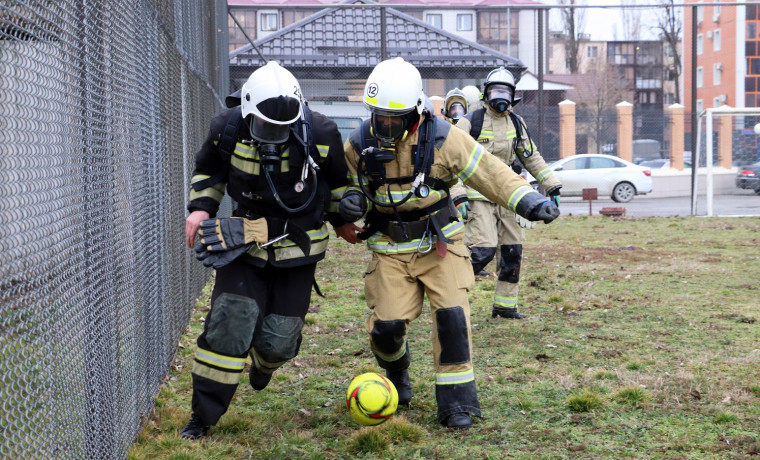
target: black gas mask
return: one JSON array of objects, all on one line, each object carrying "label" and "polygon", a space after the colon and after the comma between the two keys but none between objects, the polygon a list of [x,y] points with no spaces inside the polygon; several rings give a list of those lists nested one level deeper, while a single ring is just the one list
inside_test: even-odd
[{"label": "black gas mask", "polygon": [[508,85],[502,84],[494,84],[487,87],[485,96],[488,103],[494,110],[500,113],[506,112],[513,101],[514,93],[514,88]]},{"label": "black gas mask", "polygon": [[261,166],[268,172],[275,172],[277,165],[281,162],[280,146],[275,144],[262,144],[258,146],[258,150]]}]

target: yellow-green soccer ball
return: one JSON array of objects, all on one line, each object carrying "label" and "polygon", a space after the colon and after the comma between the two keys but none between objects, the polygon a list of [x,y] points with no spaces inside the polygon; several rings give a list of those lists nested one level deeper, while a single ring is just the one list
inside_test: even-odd
[{"label": "yellow-green soccer ball", "polygon": [[346,402],[352,418],[361,425],[369,426],[381,424],[393,415],[398,405],[398,393],[393,383],[384,376],[373,372],[360,375],[353,379],[348,388]]}]

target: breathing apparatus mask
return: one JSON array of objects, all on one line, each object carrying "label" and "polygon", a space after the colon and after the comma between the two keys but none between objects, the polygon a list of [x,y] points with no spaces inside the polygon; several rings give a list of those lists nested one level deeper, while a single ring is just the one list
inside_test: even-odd
[{"label": "breathing apparatus mask", "polygon": [[371,130],[372,134],[379,142],[381,149],[386,149],[393,150],[395,143],[406,138],[410,131],[415,125],[419,119],[419,115],[416,110],[405,113],[401,113],[374,108],[371,111]]},{"label": "breathing apparatus mask", "polygon": [[486,98],[490,106],[496,111],[500,113],[507,111],[513,100],[514,96],[514,88],[505,84],[494,84],[486,87]]},{"label": "breathing apparatus mask", "polygon": [[462,103],[457,102],[453,102],[450,106],[448,110],[448,115],[452,120],[455,124],[462,116],[464,116],[466,112],[465,108]]}]

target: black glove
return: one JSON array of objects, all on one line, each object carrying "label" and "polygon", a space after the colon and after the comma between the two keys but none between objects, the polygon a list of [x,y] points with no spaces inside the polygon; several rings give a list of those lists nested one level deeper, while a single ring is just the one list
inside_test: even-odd
[{"label": "black glove", "polygon": [[204,265],[218,268],[226,265],[246,251],[257,241],[266,243],[268,235],[267,226],[265,219],[252,220],[236,217],[217,219],[208,219],[201,222],[198,232],[201,241],[195,247],[197,259],[203,261]]},{"label": "black glove", "polygon": [[551,201],[547,200],[537,205],[532,209],[527,217],[531,221],[537,221],[541,220],[547,224],[551,222],[559,216],[560,214],[559,208]]},{"label": "black glove", "polygon": [[558,207],[560,206],[560,192],[561,186],[558,186],[547,192],[551,201]]},{"label": "black glove", "polygon": [[349,191],[344,195],[339,203],[339,216],[346,222],[354,222],[362,218],[367,211],[368,207],[366,199],[361,193],[354,191]]},{"label": "black glove", "polygon": [[218,268],[225,266],[247,251],[252,245],[252,243],[241,247],[221,252],[209,252],[206,245],[205,247],[201,242],[195,245],[196,258],[201,261],[202,261],[204,266]]}]

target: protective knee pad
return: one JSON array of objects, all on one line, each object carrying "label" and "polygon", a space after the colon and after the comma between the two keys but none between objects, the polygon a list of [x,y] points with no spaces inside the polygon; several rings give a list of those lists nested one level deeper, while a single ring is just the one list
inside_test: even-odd
[{"label": "protective knee pad", "polygon": [[254,299],[230,293],[223,293],[217,297],[212,306],[205,332],[205,338],[212,351],[226,356],[239,356],[245,354],[250,346],[259,313],[258,305]]},{"label": "protective knee pad", "polygon": [[482,270],[489,264],[494,257],[496,253],[496,247],[479,247],[473,246],[471,249],[471,261],[475,275]]},{"label": "protective knee pad", "polygon": [[261,329],[254,338],[253,347],[259,357],[268,363],[272,364],[284,362],[296,356],[300,347],[301,337],[301,330],[303,326],[303,320],[299,317],[294,317],[271,314],[263,318]]},{"label": "protective knee pad", "polygon": [[452,308],[440,309],[436,311],[436,319],[438,336],[438,340],[440,344],[441,352],[439,358],[439,364],[443,365],[462,364],[470,361],[469,337],[468,337],[466,317],[462,307],[458,306]]},{"label": "protective knee pad", "polygon": [[406,334],[406,321],[401,319],[388,321],[376,320],[371,333],[371,339],[376,349],[380,352],[386,354],[392,354],[398,351],[404,344],[404,338]]},{"label": "protective knee pad", "polygon": [[522,252],[522,247],[521,243],[516,245],[501,245],[501,256],[500,265],[501,269],[499,273],[498,280],[516,284],[519,280]]}]

